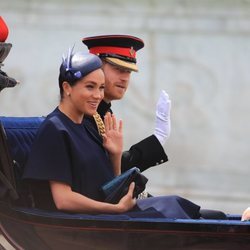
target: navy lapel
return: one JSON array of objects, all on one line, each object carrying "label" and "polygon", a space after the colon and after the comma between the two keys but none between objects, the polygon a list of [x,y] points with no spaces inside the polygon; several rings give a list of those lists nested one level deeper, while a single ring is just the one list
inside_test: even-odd
[{"label": "navy lapel", "polygon": [[98,132],[96,128],[94,126],[90,119],[92,117],[88,118],[87,117],[85,118],[84,119],[83,125],[86,129],[86,130],[93,139],[95,141],[102,146],[103,146],[103,140],[101,136]]}]

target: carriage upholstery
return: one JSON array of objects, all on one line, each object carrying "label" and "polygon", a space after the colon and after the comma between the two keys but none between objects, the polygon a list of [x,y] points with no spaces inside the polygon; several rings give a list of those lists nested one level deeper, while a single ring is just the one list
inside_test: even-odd
[{"label": "carriage upholstery", "polygon": [[7,141],[10,151],[13,160],[15,160],[20,171],[22,172],[22,168],[23,168],[26,162],[35,136],[40,125],[44,119],[44,117],[0,117],[0,121],[3,125],[7,136]]},{"label": "carriage upholstery", "polygon": [[27,205],[27,203],[30,203],[29,198],[27,187],[21,182],[21,178],[23,171],[25,165],[33,142],[38,129],[41,124],[45,118],[43,117],[10,117],[0,116],[0,122],[4,129],[6,136],[8,149],[11,157],[13,161],[13,165],[6,167],[10,168],[13,166],[13,169],[9,169],[12,171],[16,182],[13,186],[16,186],[17,192],[19,196],[18,202],[22,205]]}]

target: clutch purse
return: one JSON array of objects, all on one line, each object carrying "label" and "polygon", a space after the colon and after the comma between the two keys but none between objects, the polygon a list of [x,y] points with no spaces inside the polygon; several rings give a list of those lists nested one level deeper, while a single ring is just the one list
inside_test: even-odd
[{"label": "clutch purse", "polygon": [[110,203],[117,204],[123,196],[127,194],[129,187],[132,182],[135,182],[135,186],[133,194],[134,195],[132,196],[137,198],[139,194],[145,190],[146,184],[148,180],[145,176],[141,174],[139,169],[137,167],[133,167],[120,175],[115,177],[115,178],[107,183],[104,184],[101,188],[101,190],[104,196],[104,201]]}]

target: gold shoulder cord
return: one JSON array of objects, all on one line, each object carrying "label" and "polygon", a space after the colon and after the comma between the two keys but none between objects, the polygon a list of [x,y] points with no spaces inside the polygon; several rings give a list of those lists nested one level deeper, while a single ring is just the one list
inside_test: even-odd
[{"label": "gold shoulder cord", "polygon": [[105,135],[105,128],[104,123],[101,117],[98,113],[97,113],[93,115],[93,117],[96,123],[98,130],[99,133],[102,137],[104,133]]}]

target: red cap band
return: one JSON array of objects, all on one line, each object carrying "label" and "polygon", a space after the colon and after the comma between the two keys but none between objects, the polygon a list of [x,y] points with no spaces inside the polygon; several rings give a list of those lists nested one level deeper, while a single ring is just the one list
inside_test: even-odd
[{"label": "red cap band", "polygon": [[94,47],[90,48],[89,52],[95,54],[105,54],[103,53],[111,54],[115,54],[132,58],[136,58],[136,51],[132,48],[134,47],[128,48],[120,47],[102,46],[98,46],[100,47]]},{"label": "red cap band", "polygon": [[7,26],[5,22],[4,21],[0,15],[0,42],[5,42],[6,38],[7,39],[9,31]]}]

